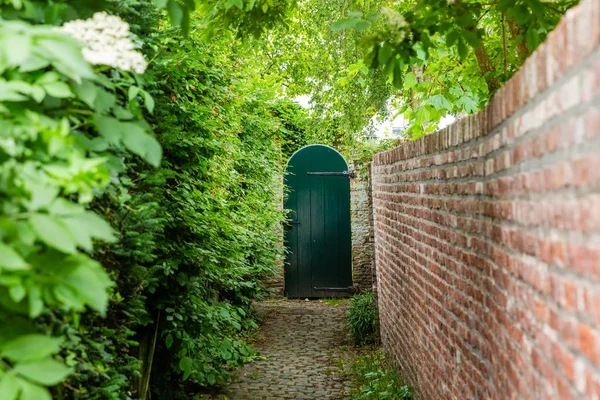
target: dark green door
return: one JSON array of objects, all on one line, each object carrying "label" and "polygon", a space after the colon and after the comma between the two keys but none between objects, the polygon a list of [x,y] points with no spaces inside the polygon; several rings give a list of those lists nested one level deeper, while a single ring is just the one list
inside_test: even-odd
[{"label": "dark green door", "polygon": [[291,223],[285,227],[285,241],[288,252],[285,265],[285,294],[289,297],[323,297],[348,296],[352,285],[351,264],[350,189],[347,164],[342,156],[335,150],[327,146],[319,145],[312,145],[303,148],[294,154],[288,162],[285,178],[285,184],[289,191],[283,206],[290,211]]}]

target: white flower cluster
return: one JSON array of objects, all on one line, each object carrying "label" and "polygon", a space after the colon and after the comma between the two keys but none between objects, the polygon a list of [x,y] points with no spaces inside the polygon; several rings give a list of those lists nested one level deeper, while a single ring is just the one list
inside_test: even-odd
[{"label": "white flower cluster", "polygon": [[64,24],[59,30],[67,33],[84,43],[83,55],[86,60],[92,64],[99,65],[106,65],[128,71],[133,70],[138,73],[143,73],[147,67],[147,63],[142,54],[135,50],[135,46],[131,40],[130,35],[129,25],[118,17],[109,15],[105,12],[99,12],[94,14],[92,18],[85,20],[75,20]]},{"label": "white flower cluster", "polygon": [[387,7],[383,7],[381,11],[382,14],[387,17],[387,22],[386,27],[388,32],[392,39],[395,44],[400,44],[406,38],[407,30],[405,29],[408,25],[403,15],[396,11]]}]

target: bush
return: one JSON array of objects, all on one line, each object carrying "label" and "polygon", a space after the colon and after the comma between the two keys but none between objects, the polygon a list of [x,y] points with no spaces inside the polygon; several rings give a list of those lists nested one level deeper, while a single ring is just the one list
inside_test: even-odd
[{"label": "bush", "polygon": [[353,297],[348,310],[347,321],[348,329],[354,341],[359,345],[364,345],[370,343],[374,343],[378,341],[378,336],[375,312],[375,307],[373,293],[370,291],[366,291]]},{"label": "bush", "polygon": [[351,367],[351,371],[353,384],[352,395],[353,400],[389,400],[412,399],[414,395],[412,386],[405,384],[395,369],[387,363],[381,349],[368,354],[356,357],[353,361]]}]

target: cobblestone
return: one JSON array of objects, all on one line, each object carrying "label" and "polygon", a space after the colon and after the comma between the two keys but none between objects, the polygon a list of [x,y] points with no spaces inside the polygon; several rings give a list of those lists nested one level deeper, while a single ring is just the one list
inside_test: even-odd
[{"label": "cobblestone", "polygon": [[350,386],[333,361],[343,358],[343,353],[340,347],[346,340],[345,321],[346,304],[333,305],[318,301],[295,301],[270,301],[259,304],[259,311],[263,317],[263,323],[261,327],[261,339],[257,345],[258,349],[266,359],[248,365],[238,372],[239,381],[226,388],[226,398],[233,400],[277,400],[284,399],[307,400],[344,400],[349,399]]}]

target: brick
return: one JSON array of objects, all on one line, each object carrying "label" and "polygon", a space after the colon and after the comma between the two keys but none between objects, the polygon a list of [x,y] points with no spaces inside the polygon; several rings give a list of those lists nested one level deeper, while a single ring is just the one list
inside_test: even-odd
[{"label": "brick", "polygon": [[422,398],[561,399],[599,398],[600,378],[600,192],[600,108],[598,104],[600,85],[600,0],[582,0],[580,6],[570,11],[548,38],[481,113],[465,118],[435,134],[374,156],[371,174],[376,281],[383,346],[407,381],[417,385]]}]

